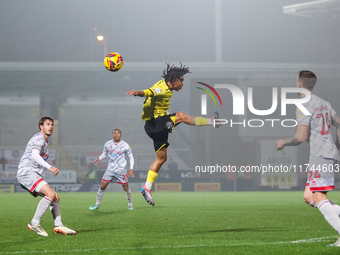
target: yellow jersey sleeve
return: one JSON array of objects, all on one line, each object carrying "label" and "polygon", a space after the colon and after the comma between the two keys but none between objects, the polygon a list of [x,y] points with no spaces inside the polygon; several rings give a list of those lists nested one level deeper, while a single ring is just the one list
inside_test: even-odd
[{"label": "yellow jersey sleeve", "polygon": [[142,120],[145,121],[165,115],[170,106],[170,100],[174,92],[170,90],[164,79],[163,79],[154,84],[150,89],[146,90],[144,90],[146,96],[143,107]]},{"label": "yellow jersey sleeve", "polygon": [[152,90],[150,89],[145,89],[147,90],[143,90],[145,98],[146,97],[153,96],[154,95]]}]

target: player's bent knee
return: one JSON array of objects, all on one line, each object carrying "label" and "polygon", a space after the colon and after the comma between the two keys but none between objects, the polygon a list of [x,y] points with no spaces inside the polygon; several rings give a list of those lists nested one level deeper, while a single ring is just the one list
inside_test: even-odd
[{"label": "player's bent knee", "polygon": [[306,198],[304,198],[304,202],[308,204],[309,205],[312,201],[312,199]]},{"label": "player's bent knee", "polygon": [[313,197],[309,194],[304,194],[304,200],[308,205],[313,201]]},{"label": "player's bent knee", "polygon": [[162,164],[166,162],[167,159],[165,158],[157,158],[158,163]]},{"label": "player's bent knee", "polygon": [[166,162],[167,158],[167,155],[161,155],[163,156],[158,156],[157,159],[162,163]]},{"label": "player's bent knee", "polygon": [[60,201],[60,197],[59,194],[53,191],[51,192],[50,192],[47,194],[46,195],[47,197],[54,201],[58,202]]},{"label": "player's bent knee", "polygon": [[46,191],[45,196],[52,200],[56,200],[55,195],[55,193],[53,192],[47,192]]},{"label": "player's bent knee", "polygon": [[182,121],[182,117],[181,112],[177,112],[175,115],[176,122],[181,122]]},{"label": "player's bent knee", "polygon": [[55,191],[51,189],[52,190],[47,191],[45,194],[45,196],[49,198],[53,201],[55,201],[59,202],[60,198],[60,196]]},{"label": "player's bent knee", "polygon": [[163,151],[161,151],[157,153],[157,160],[162,161],[164,161],[164,163],[167,159],[167,154],[162,152]]},{"label": "player's bent knee", "polygon": [[182,121],[189,117],[190,116],[184,113],[185,112],[179,111],[181,112],[177,112],[175,118],[176,116],[176,120],[181,121]]}]

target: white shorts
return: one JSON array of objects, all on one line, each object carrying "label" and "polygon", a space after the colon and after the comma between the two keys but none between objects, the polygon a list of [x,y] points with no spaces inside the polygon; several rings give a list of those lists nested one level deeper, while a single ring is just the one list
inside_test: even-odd
[{"label": "white shorts", "polygon": [[48,183],[43,179],[41,175],[35,172],[32,171],[25,174],[26,175],[17,176],[17,179],[21,187],[29,192],[35,197],[37,197],[39,194],[41,187]]},{"label": "white shorts", "polygon": [[314,157],[310,157],[309,161],[308,170],[308,177],[307,181],[306,186],[309,186],[310,190],[313,192],[317,191],[322,192],[330,191],[334,189],[334,165],[337,161],[333,159],[328,159],[324,158],[321,156],[312,156]]},{"label": "white shorts", "polygon": [[128,176],[127,171],[118,171],[120,172],[110,170],[106,170],[102,178],[102,181],[105,182],[112,182],[113,179],[115,179],[118,184],[124,185],[128,184]]}]

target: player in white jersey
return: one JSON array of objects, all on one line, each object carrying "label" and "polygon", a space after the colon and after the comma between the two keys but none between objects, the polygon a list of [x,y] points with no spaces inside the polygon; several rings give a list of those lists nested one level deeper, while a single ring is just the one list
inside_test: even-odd
[{"label": "player in white jersey", "polygon": [[[107,185],[115,179],[117,183],[122,185],[124,191],[125,191],[128,204],[128,210],[133,210],[132,197],[132,193],[129,188],[128,183],[128,176],[135,177],[133,172],[134,160],[131,148],[125,141],[121,140],[121,131],[118,129],[114,129],[112,133],[113,140],[108,140],[104,145],[103,153],[94,161],[95,166],[98,161],[104,159],[108,154],[109,160],[107,169],[103,175],[101,185],[97,193],[97,197],[95,205],[89,207],[90,210],[94,210],[99,208],[101,200],[104,194]],[[127,171],[127,165],[126,156],[128,156],[130,161],[129,166],[130,164],[129,171]]]},{"label": "player in white jersey", "polygon": [[[327,192],[334,189],[334,171],[339,168],[340,126],[340,119],[336,113],[328,102],[313,94],[313,89],[316,83],[317,78],[315,74],[310,71],[304,70],[299,72],[297,79],[297,87],[307,89],[311,94],[311,99],[303,105],[311,115],[304,114],[301,110],[297,109],[296,116],[298,125],[295,135],[291,138],[283,140],[278,140],[276,144],[279,151],[286,146],[295,146],[307,141],[310,147],[310,154],[308,168],[308,178],[304,194],[304,198],[307,203],[319,209],[329,224],[340,234],[340,221],[339,216],[340,210],[340,206],[331,202],[327,197]],[[335,144],[331,134],[331,123],[337,128],[337,135]],[[337,241],[329,246],[340,246],[340,236]],[[305,98],[306,94],[300,93],[301,98]]]},{"label": "player in white jersey", "polygon": [[40,132],[36,134],[29,140],[24,153],[18,164],[17,179],[22,188],[23,188],[30,192],[34,197],[41,196],[43,197],[38,204],[34,217],[28,225],[28,228],[33,231],[42,236],[49,236],[40,225],[40,220],[50,206],[51,213],[54,219],[54,226],[55,224],[54,232],[69,235],[75,235],[77,232],[64,226],[61,220],[61,216],[59,203],[60,197],[49,185],[42,177],[45,168],[53,172],[56,177],[59,172],[58,168],[49,165],[46,161],[48,158],[48,139],[50,135],[52,135],[54,127],[54,120],[50,117],[42,117],[39,122],[39,126]]}]

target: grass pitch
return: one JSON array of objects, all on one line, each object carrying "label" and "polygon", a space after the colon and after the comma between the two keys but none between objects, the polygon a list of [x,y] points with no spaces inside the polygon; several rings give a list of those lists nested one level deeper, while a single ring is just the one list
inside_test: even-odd
[{"label": "grass pitch", "polygon": [[[1,222],[0,243],[0,254],[38,254],[42,253],[75,254],[230,254],[329,254],[340,253],[340,248],[325,247],[337,239],[337,234],[328,224],[318,210],[307,205],[303,201],[303,192],[184,192],[172,193],[154,192],[153,196],[156,206],[150,207],[141,195],[135,192],[133,195],[134,211],[128,211],[124,192],[106,192],[99,209],[92,212],[87,208],[95,203],[96,193],[60,193],[62,218],[64,224],[78,232],[74,237],[53,234],[53,220],[49,211],[42,218],[41,225],[50,236],[41,237],[26,228],[33,215],[39,199],[35,199],[27,193],[14,193],[8,194],[0,193],[1,206],[0,211]],[[335,201],[340,201],[340,192],[336,191],[329,194],[329,198]]]}]

